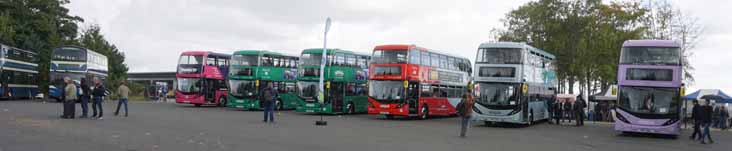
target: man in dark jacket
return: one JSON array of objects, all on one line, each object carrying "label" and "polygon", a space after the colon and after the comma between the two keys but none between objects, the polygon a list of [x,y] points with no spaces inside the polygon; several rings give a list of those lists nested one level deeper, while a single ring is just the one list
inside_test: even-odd
[{"label": "man in dark jacket", "polygon": [[555,104],[551,107],[554,108],[554,117],[553,117],[557,124],[561,124],[561,118],[560,118],[562,113],[561,108],[562,103],[561,103],[558,99],[556,103],[555,101]]},{"label": "man in dark jacket", "polygon": [[701,108],[701,114],[700,114],[702,122],[702,125],[704,128],[701,138],[701,142],[702,144],[706,144],[705,140],[708,139],[709,141],[709,143],[714,143],[714,142],[711,137],[710,132],[710,127],[712,124],[713,108],[709,101],[710,100],[707,100],[706,105]]},{"label": "man in dark jacket", "polygon": [[[100,79],[99,79],[95,77],[94,80],[95,86],[93,90],[92,89],[93,100],[92,107],[93,111],[93,115],[92,118],[95,118],[100,120],[103,119],[103,109],[102,104],[103,100],[106,95],[106,89],[103,85]],[[98,110],[100,112],[97,112],[97,108]]]},{"label": "man in dark jacket", "polygon": [[89,81],[85,79],[87,78],[83,78],[82,77],[80,86],[81,88],[81,96],[80,96],[82,111],[82,116],[81,114],[80,118],[87,118],[88,114],[88,105],[89,101],[91,98],[91,90],[89,86]]},{"label": "man in dark jacket", "polygon": [[265,87],[262,90],[260,94],[262,96],[259,98],[263,99],[260,102],[262,103],[264,110],[264,118],[263,122],[269,122],[274,123],[274,106],[276,105],[277,91],[273,86],[272,82],[270,81],[268,82],[267,82]]},{"label": "man in dark jacket", "polygon": [[572,122],[573,110],[572,111],[573,107],[571,106],[573,106],[571,102],[567,101],[565,102],[564,103],[563,108],[564,112],[563,110],[564,115],[563,115],[568,121],[570,123]]},{"label": "man in dark jacket", "polygon": [[583,126],[584,124],[585,113],[584,109],[586,105],[585,106],[585,101],[582,96],[583,95],[581,95],[577,97],[577,100],[574,105],[574,114],[576,122],[576,126]]},{"label": "man in dark jacket", "polygon": [[698,100],[694,100],[693,103],[692,112],[693,128],[693,132],[691,136],[689,138],[693,140],[697,140],[700,139],[701,135],[702,134],[700,129],[701,121],[701,115],[700,117],[701,111],[701,107],[698,102]]}]

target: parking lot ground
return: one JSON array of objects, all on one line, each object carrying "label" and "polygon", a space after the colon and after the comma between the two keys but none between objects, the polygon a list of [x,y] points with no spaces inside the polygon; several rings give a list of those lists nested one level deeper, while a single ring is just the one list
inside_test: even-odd
[{"label": "parking lot ground", "polygon": [[[591,151],[596,150],[619,151],[629,150],[636,151],[714,151],[729,150],[732,146],[732,133],[717,131],[713,134],[716,144],[704,145],[688,139],[690,131],[685,129],[682,136],[677,139],[640,135],[636,136],[622,136],[612,130],[611,124],[587,122],[585,127],[551,125],[544,123],[528,127],[503,126],[499,127],[487,127],[475,122],[470,130],[467,138],[458,138],[458,118],[449,117],[420,120],[407,119],[387,120],[382,116],[368,115],[359,115],[325,116],[329,126],[315,126],[314,122],[319,119],[318,115],[303,114],[292,111],[277,112],[275,124],[262,123],[262,111],[243,111],[229,108],[211,107],[196,107],[171,103],[130,102],[130,117],[113,116],[116,101],[106,101],[104,108],[104,120],[78,119],[60,119],[61,104],[32,101],[0,101],[0,151],[102,151],[165,150],[188,151],[245,150],[273,150],[324,151],[329,150],[352,151],[401,150],[421,150],[425,151],[438,150],[457,150],[474,151],[478,150],[563,151]],[[77,106],[77,114],[81,114],[81,108]]]}]

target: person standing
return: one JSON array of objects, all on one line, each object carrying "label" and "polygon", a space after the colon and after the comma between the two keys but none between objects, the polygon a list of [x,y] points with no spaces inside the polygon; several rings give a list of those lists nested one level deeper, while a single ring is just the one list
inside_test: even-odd
[{"label": "person standing", "polygon": [[578,96],[576,101],[574,104],[574,109],[573,109],[575,114],[574,115],[576,122],[576,126],[583,126],[584,124],[585,113],[584,111],[585,105],[585,101],[582,96],[581,94],[580,96]]},{"label": "person standing", "polygon": [[261,98],[263,100],[259,101],[262,102],[264,109],[264,118],[263,122],[267,122],[274,123],[274,107],[277,95],[277,91],[273,88],[273,85],[271,81],[268,81],[265,88],[263,88],[260,99]]},{"label": "person standing", "polygon": [[701,106],[699,106],[698,100],[694,100],[693,103],[692,112],[693,128],[693,132],[691,136],[689,138],[693,140],[697,140],[700,139],[702,134],[700,129],[701,125]]},{"label": "person standing", "polygon": [[720,116],[720,111],[719,107],[718,107],[714,105],[712,105],[713,109],[712,118],[712,124],[713,122],[712,127],[715,128],[719,128],[720,121],[719,118],[720,120],[719,114]]},{"label": "person standing", "polygon": [[705,107],[704,105],[701,109],[701,113],[700,115],[702,119],[703,132],[701,138],[701,142],[702,144],[706,144],[705,140],[709,139],[709,143],[714,143],[714,142],[711,137],[710,130],[710,126],[712,126],[713,107],[708,100]]},{"label": "person standing", "polygon": [[729,114],[728,111],[725,106],[721,106],[720,109],[720,125],[722,130],[726,130],[728,128],[727,125],[727,119],[729,118]]},{"label": "person standing", "polygon": [[88,109],[89,101],[91,98],[91,90],[89,86],[89,81],[85,79],[87,78],[82,78],[81,81],[80,86],[81,94],[80,99],[82,110],[82,116],[81,114],[80,118],[87,118],[88,116]]},{"label": "person standing", "polygon": [[128,117],[128,101],[129,89],[126,85],[126,82],[123,81],[119,87],[118,86],[117,92],[119,96],[120,97],[117,105],[116,110],[114,114],[115,116],[119,115],[119,111],[121,106],[124,105],[125,117]]},{"label": "person standing", "polygon": [[[93,90],[92,89],[93,101],[92,105],[93,113],[93,118],[96,118],[100,120],[103,119],[103,107],[102,103],[104,98],[106,95],[106,89],[101,82],[101,80],[95,77],[94,80],[95,86]],[[98,110],[100,112],[97,112],[97,108]]]},{"label": "person standing", "polygon": [[461,102],[462,104],[461,108],[459,110],[461,117],[461,126],[460,137],[464,138],[466,137],[466,133],[470,125],[470,121],[472,116],[473,107],[475,102],[470,90],[468,90],[463,94]]},{"label": "person standing", "polygon": [[75,118],[75,102],[77,99],[77,89],[75,85],[72,80],[68,77],[64,77],[64,83],[65,81],[66,85],[64,88],[64,101],[63,103],[64,105],[62,118],[68,119],[72,119]]},{"label": "person standing", "polygon": [[554,115],[555,123],[559,125],[561,125],[562,115],[562,102],[559,102],[555,103],[553,107],[554,109]]},{"label": "person standing", "polygon": [[548,123],[551,124],[553,123],[554,110],[554,106],[552,106],[556,103],[555,102],[556,99],[550,99],[547,103],[548,108],[547,109],[549,117]]},{"label": "person standing", "polygon": [[[572,109],[573,103],[572,103],[568,101],[567,100],[564,104],[563,108],[564,110],[564,115],[563,115],[568,121],[570,124],[572,121],[572,117],[573,113]],[[576,100],[575,101],[576,103]]]}]

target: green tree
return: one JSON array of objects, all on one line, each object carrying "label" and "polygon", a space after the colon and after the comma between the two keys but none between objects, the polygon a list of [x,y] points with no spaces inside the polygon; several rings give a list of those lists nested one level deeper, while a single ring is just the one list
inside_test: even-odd
[{"label": "green tree", "polygon": [[616,80],[617,60],[620,48],[624,40],[641,38],[642,34],[647,29],[642,26],[643,17],[647,11],[636,2],[616,2],[604,3],[600,0],[540,0],[528,3],[508,13],[503,20],[505,28],[497,30],[499,41],[522,41],[556,55],[557,59],[555,63],[557,74],[561,84],[559,86],[561,91],[573,92],[575,84],[579,83],[581,92],[588,94],[598,89],[607,87]]},{"label": "green tree", "polygon": [[0,3],[0,42],[14,46],[19,48],[38,52],[40,58],[38,64],[40,80],[39,86],[43,92],[47,92],[48,84],[48,76],[50,65],[51,52],[52,48],[62,45],[75,44],[78,31],[77,23],[83,22],[83,19],[77,16],[68,15],[69,10],[62,5],[69,4],[69,0],[2,0]]},{"label": "green tree", "polygon": [[107,81],[107,85],[110,90],[114,90],[111,92],[115,92],[116,88],[121,84],[121,82],[127,80],[127,72],[129,69],[124,62],[126,56],[121,52],[120,52],[116,46],[107,41],[101,33],[101,28],[97,25],[92,25],[82,31],[79,41],[80,46],[81,46],[104,55],[108,57],[108,69],[109,71]]}]

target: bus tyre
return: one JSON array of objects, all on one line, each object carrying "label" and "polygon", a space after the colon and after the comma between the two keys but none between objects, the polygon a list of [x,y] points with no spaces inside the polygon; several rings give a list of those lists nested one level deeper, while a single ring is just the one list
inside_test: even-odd
[{"label": "bus tyre", "polygon": [[223,107],[227,104],[225,103],[227,103],[225,98],[221,97],[220,99],[219,97],[218,106]]},{"label": "bus tyre", "polygon": [[347,104],[347,113],[350,114],[355,114],[355,108],[353,104],[353,102],[351,102]]},{"label": "bus tyre", "polygon": [[420,117],[420,119],[424,119],[422,120],[429,118],[429,112],[428,107],[425,103],[422,107],[421,112],[422,113]]},{"label": "bus tyre", "polygon": [[199,104],[194,104],[195,107],[201,107],[203,105]]},{"label": "bus tyre", "polygon": [[395,118],[394,117],[393,115],[392,115],[385,115],[385,118],[390,120]]}]

